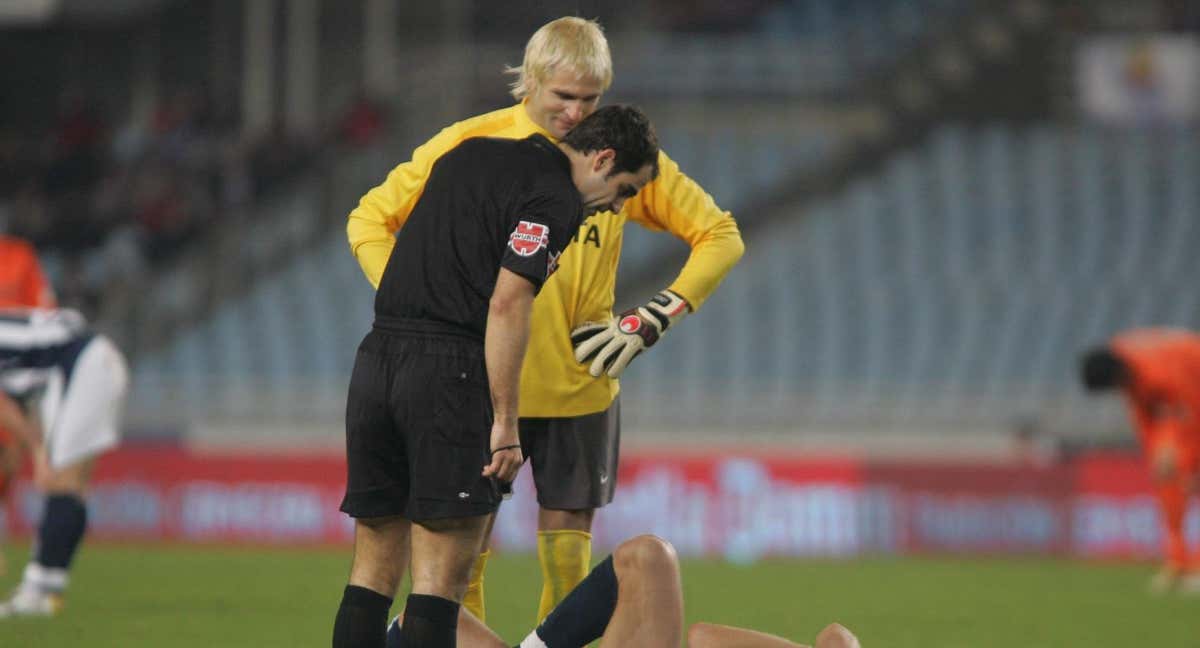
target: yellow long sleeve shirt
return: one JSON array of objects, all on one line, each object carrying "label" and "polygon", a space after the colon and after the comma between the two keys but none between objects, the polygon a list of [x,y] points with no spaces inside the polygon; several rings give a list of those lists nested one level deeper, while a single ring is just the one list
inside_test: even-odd
[{"label": "yellow long sleeve shirt", "polygon": [[[628,219],[652,230],[668,231],[691,246],[690,257],[669,289],[685,298],[694,310],[699,309],[743,254],[743,243],[736,222],[696,183],[681,172],[677,164],[660,151],[658,177],[627,201],[619,214],[601,213],[588,218],[559,260],[559,268],[544,285],[534,302],[529,343],[521,376],[520,417],[576,417],[605,410],[619,393],[619,382],[604,375],[593,379],[585,365],[575,362],[569,332],[584,322],[611,319],[624,224]],[[453,124],[413,151],[412,159],[393,168],[384,182],[368,192],[350,214],[346,226],[351,249],[370,282],[377,288],[395,243],[394,234],[403,226],[422,192],[434,161],[467,138],[480,137],[524,138],[537,132],[554,139],[530,119],[522,103]]]}]

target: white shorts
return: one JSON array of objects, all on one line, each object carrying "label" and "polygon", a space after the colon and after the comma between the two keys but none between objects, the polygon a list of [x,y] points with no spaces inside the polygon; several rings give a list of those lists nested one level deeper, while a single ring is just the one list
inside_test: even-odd
[{"label": "white shorts", "polygon": [[57,371],[51,377],[41,398],[39,413],[44,443],[51,468],[61,469],[99,454],[116,446],[120,440],[120,420],[129,381],[127,364],[123,355],[106,336],[97,335],[81,350],[69,377]]}]

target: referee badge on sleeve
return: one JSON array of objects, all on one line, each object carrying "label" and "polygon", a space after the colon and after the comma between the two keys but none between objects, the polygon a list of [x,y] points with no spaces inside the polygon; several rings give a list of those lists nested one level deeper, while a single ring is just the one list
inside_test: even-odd
[{"label": "referee badge on sleeve", "polygon": [[549,229],[547,225],[521,220],[509,236],[509,247],[518,255],[522,257],[530,257],[547,247],[549,242]]}]

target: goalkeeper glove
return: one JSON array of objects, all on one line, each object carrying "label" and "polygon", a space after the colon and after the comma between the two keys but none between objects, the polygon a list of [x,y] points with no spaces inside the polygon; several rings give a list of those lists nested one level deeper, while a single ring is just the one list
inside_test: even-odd
[{"label": "goalkeeper glove", "polygon": [[589,373],[595,378],[606,372],[609,377],[616,378],[639,353],[655,344],[671,325],[675,324],[689,312],[689,305],[682,297],[668,290],[662,290],[644,305],[624,312],[609,322],[588,322],[576,328],[571,335],[576,361],[583,363],[590,362]]}]

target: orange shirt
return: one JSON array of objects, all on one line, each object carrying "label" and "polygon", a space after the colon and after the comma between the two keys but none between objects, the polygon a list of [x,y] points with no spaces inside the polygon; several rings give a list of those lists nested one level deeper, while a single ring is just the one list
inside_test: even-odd
[{"label": "orange shirt", "polygon": [[1131,369],[1132,379],[1125,392],[1139,437],[1145,445],[1153,442],[1156,435],[1167,430],[1181,442],[1192,445],[1200,444],[1200,335],[1179,329],[1139,329],[1118,335],[1109,343],[1112,349]]},{"label": "orange shirt", "polygon": [[53,308],[57,306],[54,293],[42,270],[33,247],[22,239],[6,236],[0,236],[0,308],[25,307]]},{"label": "orange shirt", "polygon": [[[51,286],[45,277],[33,247],[22,239],[0,235],[0,308],[29,308],[34,307],[53,308],[57,306],[56,299]],[[12,442],[12,434],[0,427],[0,445],[6,445]],[[0,473],[0,495],[6,490],[6,476]]]}]

